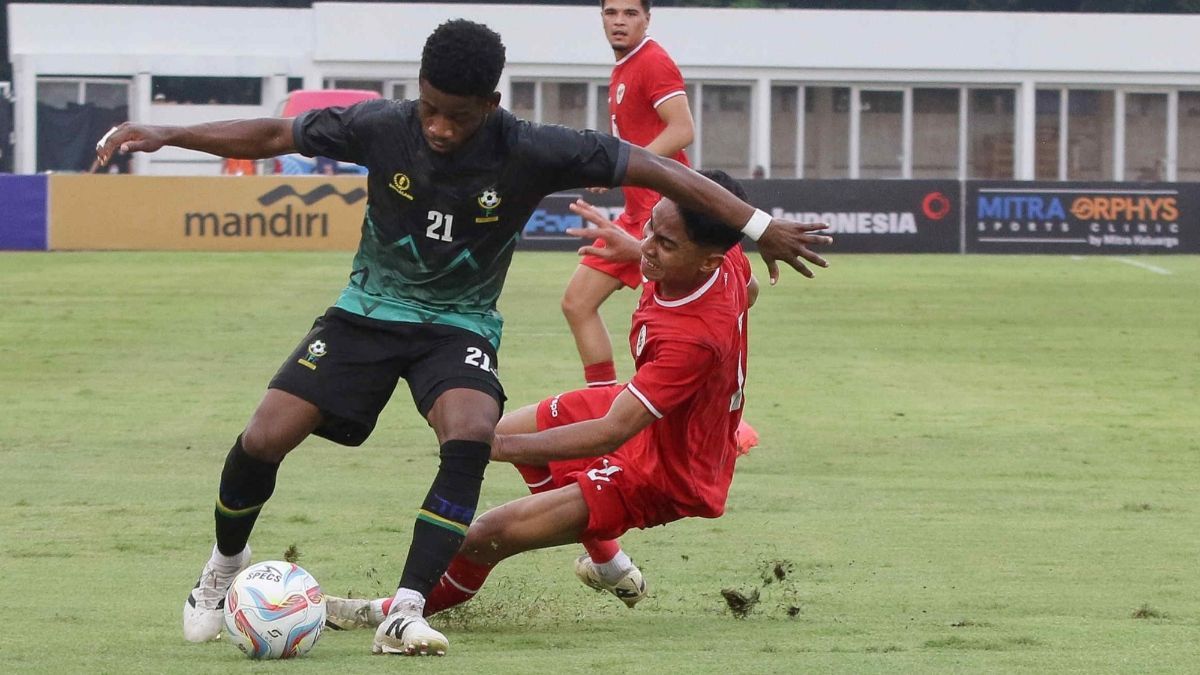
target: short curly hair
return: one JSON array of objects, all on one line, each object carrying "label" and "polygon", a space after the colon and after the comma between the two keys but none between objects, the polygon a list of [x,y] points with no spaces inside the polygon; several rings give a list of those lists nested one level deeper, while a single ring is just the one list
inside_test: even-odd
[{"label": "short curly hair", "polygon": [[[727,251],[742,240],[743,234],[739,230],[731,228],[706,211],[695,211],[680,206],[680,212],[687,232],[692,241],[702,246],[711,246]],[[726,172],[719,170],[702,170],[698,172],[727,190],[743,202],[748,202],[748,197],[742,185]]]},{"label": "short curly hair", "polygon": [[423,49],[419,76],[441,92],[462,96],[469,95],[487,97],[495,92],[505,63],[506,51],[499,34],[482,24],[463,19],[453,19],[438,26],[428,38]]}]

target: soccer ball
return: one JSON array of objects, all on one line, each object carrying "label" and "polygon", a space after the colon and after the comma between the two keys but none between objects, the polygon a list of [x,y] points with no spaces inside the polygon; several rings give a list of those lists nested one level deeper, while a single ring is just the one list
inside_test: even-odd
[{"label": "soccer ball", "polygon": [[268,561],[251,565],[236,577],[226,596],[224,610],[225,628],[231,642],[252,659],[283,659],[303,655],[311,649],[320,637],[326,618],[325,598],[315,578],[295,564],[281,561]]}]

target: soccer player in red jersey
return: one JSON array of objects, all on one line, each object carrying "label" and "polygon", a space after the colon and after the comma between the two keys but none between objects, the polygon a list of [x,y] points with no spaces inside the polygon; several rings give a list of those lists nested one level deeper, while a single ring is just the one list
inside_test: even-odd
[{"label": "soccer player in red jersey", "polygon": [[[616,59],[609,85],[607,131],[633,144],[688,165],[688,159],[683,149],[693,141],[694,127],[680,71],[666,51],[647,34],[650,18],[650,0],[601,0],[603,28]],[[636,261],[619,261],[597,255],[585,255],[569,282],[562,300],[562,309],[572,332],[583,364],[585,380],[589,386],[609,386],[617,383],[612,344],[598,308],[621,287],[637,288],[643,278]],[[625,207],[616,224],[639,239],[643,227],[660,195],[652,190],[626,187],[624,191]]]},{"label": "soccer player in red jersey", "polygon": [[[633,320],[629,341],[638,371],[627,384],[569,391],[503,416],[492,446],[492,460],[515,463],[523,472],[540,466],[549,474],[545,485],[533,494],[492,509],[473,522],[463,544],[424,607],[428,616],[472,598],[497,562],[523,551],[591,540],[614,540],[629,529],[651,527],[687,517],[715,518],[722,515],[737,456],[735,432],[741,417],[747,362],[747,311],[757,294],[757,285],[738,243],[741,236],[705,214],[685,209],[665,198],[654,209],[641,245],[620,229],[601,230],[611,258],[640,254],[640,269],[647,280]],[[629,564],[597,564],[583,556],[577,561],[576,572],[587,585],[611,592],[631,607],[646,594],[644,581]],[[372,601],[332,598],[329,607],[335,625],[374,624],[387,613],[386,599]],[[723,172],[701,172],[743,199],[740,185]]]}]

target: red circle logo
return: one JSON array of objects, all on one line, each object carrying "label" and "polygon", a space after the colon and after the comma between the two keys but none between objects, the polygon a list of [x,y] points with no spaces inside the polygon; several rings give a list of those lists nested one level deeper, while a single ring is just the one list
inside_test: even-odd
[{"label": "red circle logo", "polygon": [[940,192],[931,192],[926,195],[922,202],[922,209],[925,216],[932,220],[940,220],[949,214],[951,207],[951,203],[948,197]]}]

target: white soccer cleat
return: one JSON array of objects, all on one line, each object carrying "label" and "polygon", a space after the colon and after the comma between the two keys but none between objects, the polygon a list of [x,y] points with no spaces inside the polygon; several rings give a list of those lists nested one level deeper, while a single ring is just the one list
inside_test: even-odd
[{"label": "white soccer cleat", "polygon": [[[224,625],[224,612],[225,598],[229,588],[238,574],[248,566],[251,558],[251,551],[248,545],[237,557],[234,565],[227,567],[216,564],[212,558],[206,563],[195,586],[189,594],[183,606],[182,618],[183,632],[185,640],[198,643],[219,639]],[[214,556],[217,550],[214,546]]]},{"label": "white soccer cleat", "polygon": [[343,630],[378,627],[386,618],[382,611],[382,601],[378,599],[341,598],[336,596],[326,595],[326,625],[336,630]]},{"label": "white soccer cleat", "polygon": [[642,573],[636,565],[631,565],[614,584],[605,581],[589,555],[583,554],[575,561],[575,573],[581,582],[594,590],[609,592],[622,601],[627,607],[632,608],[647,595],[647,588]]},{"label": "white soccer cleat", "polygon": [[419,607],[399,607],[400,603],[394,603],[393,610],[377,628],[372,649],[373,654],[395,654],[411,656],[444,656],[448,649],[448,640],[443,634],[432,628],[422,616]]}]

